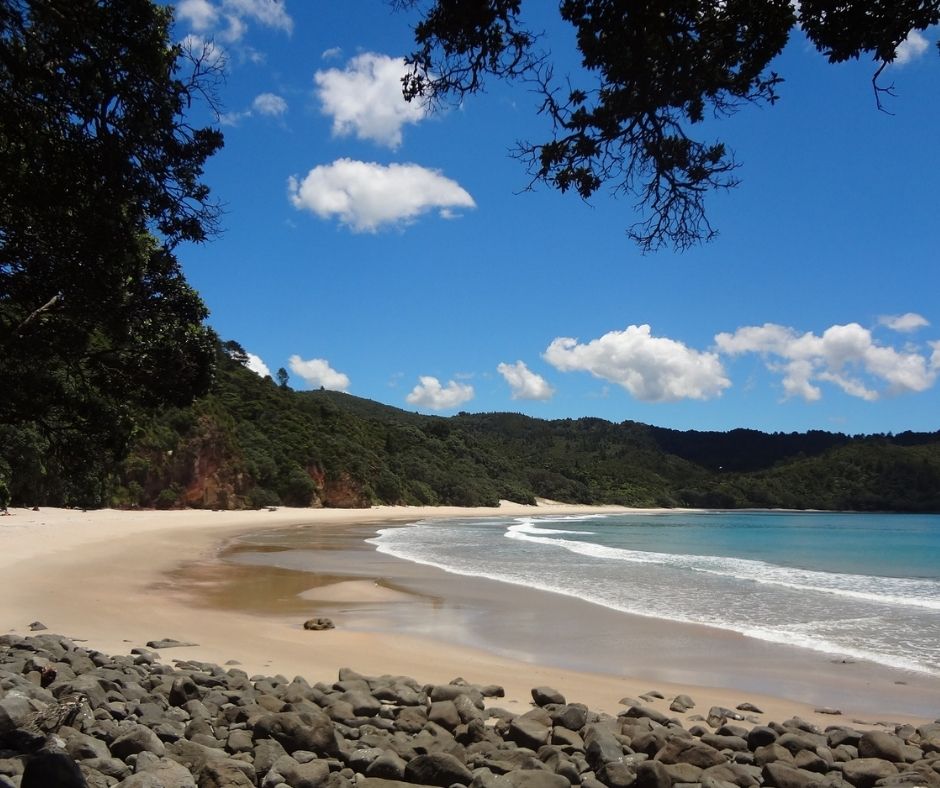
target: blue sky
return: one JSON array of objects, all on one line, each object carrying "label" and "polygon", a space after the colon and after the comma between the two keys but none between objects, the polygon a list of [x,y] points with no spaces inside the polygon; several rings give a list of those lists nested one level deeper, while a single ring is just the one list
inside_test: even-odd
[{"label": "blue sky", "polygon": [[[257,370],[287,368],[294,389],[330,387],[423,413],[517,411],[544,418],[594,416],[685,429],[835,430],[853,433],[940,429],[940,283],[937,185],[940,168],[937,31],[913,40],[884,77],[897,88],[887,114],[876,111],[869,62],[830,66],[797,36],[773,67],[786,78],[776,107],[750,107],[699,132],[726,141],[742,164],[739,188],[708,198],[717,240],[682,254],[666,250],[644,256],[625,234],[636,218],[630,201],[600,192],[589,203],[542,188],[520,194],[528,180],[522,164],[507,155],[516,139],[548,139],[547,120],[535,114],[539,98],[522,87],[490,82],[486,93],[431,115],[398,99],[399,58],[411,49],[410,17],[379,1],[181,0],[176,5],[178,39],[210,43],[225,60],[227,77],[220,89],[226,147],[207,165],[206,180],[226,207],[221,238],[177,251],[189,280],[205,297],[214,329],[253,353]],[[534,19],[564,72],[573,66],[570,34],[555,17],[554,3],[530,3],[546,16]]]}]

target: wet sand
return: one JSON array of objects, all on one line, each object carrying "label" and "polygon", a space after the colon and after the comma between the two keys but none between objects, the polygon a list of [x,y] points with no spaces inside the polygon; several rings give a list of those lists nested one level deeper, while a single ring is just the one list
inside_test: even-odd
[{"label": "wet sand", "polygon": [[250,609],[269,615],[329,615],[342,630],[408,635],[479,648],[521,663],[546,665],[567,670],[680,685],[695,685],[787,698],[815,706],[849,709],[858,714],[888,713],[932,717],[940,711],[940,686],[935,677],[763,641],[706,626],[695,626],[626,614],[573,598],[485,579],[459,576],[385,555],[365,541],[375,535],[377,526],[360,525],[331,530],[328,535],[307,528],[244,535],[232,541],[212,565],[192,565],[175,574],[174,581],[180,589],[208,571],[216,574],[212,587],[193,588],[193,601],[221,609]]}]

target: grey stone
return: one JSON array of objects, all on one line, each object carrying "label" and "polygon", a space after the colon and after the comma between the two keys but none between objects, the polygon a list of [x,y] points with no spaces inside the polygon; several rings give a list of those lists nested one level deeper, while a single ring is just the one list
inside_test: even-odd
[{"label": "grey stone", "polygon": [[672,780],[671,776],[666,766],[662,762],[656,761],[644,761],[636,765],[636,780],[635,784],[636,788],[671,788]]},{"label": "grey stone", "polygon": [[570,788],[570,782],[563,776],[543,770],[517,770],[509,773],[505,776],[510,785],[514,788]]},{"label": "grey stone", "polygon": [[150,752],[162,758],[166,751],[164,743],[148,728],[143,725],[134,724],[132,729],[120,736],[112,742],[110,749],[112,755],[126,761],[129,756],[143,752]]},{"label": "grey stone", "polygon": [[183,647],[191,647],[198,646],[198,643],[180,641],[170,638],[165,638],[165,639],[149,641],[146,645],[150,648],[158,650],[163,649]]},{"label": "grey stone", "polygon": [[539,721],[525,716],[515,718],[511,721],[506,735],[507,739],[516,743],[521,746],[536,750],[550,740],[550,727]]},{"label": "grey stone", "polygon": [[26,762],[19,788],[86,788],[87,783],[76,761],[64,751],[56,749],[43,749]]},{"label": "grey stone", "polygon": [[537,706],[543,707],[550,704],[565,705],[566,701],[564,695],[554,688],[546,686],[539,686],[531,689],[531,693],[533,700]]},{"label": "grey stone", "polygon": [[385,752],[371,762],[365,770],[365,774],[369,777],[385,778],[391,780],[401,780],[404,778],[406,763],[398,754],[390,750]]},{"label": "grey stone", "polygon": [[861,758],[878,758],[895,763],[904,762],[904,741],[893,734],[883,731],[868,731],[861,736],[858,745],[858,753]]},{"label": "grey stone", "polygon": [[465,764],[449,753],[440,752],[420,755],[408,762],[405,771],[405,777],[408,782],[437,786],[441,788],[448,788],[456,782],[468,786],[474,777]]},{"label": "grey stone", "polygon": [[674,698],[669,707],[671,711],[683,713],[695,707],[695,704],[691,697],[685,694],[680,694]]},{"label": "grey stone", "polygon": [[856,788],[872,788],[879,780],[898,775],[897,770],[893,763],[886,760],[875,758],[858,758],[844,764],[842,772],[845,780]]}]

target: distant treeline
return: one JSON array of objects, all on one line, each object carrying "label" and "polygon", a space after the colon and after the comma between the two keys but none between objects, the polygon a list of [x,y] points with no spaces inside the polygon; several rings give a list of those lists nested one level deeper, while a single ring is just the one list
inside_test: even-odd
[{"label": "distant treeline", "polygon": [[858,436],[818,431],[783,434],[741,429],[725,433],[669,430],[628,421],[617,424],[594,418],[549,421],[512,413],[459,414],[451,417],[425,416],[330,390],[298,392],[247,370],[245,352],[234,342],[220,348],[213,391],[192,406],[137,414],[138,427],[124,462],[83,486],[54,479],[55,469],[37,463],[14,477],[14,501],[23,504],[238,508],[272,506],[365,506],[373,503],[478,506],[495,506],[501,498],[531,504],[538,497],[577,503],[603,503],[640,506],[734,508],[750,507],[913,512],[940,512],[940,432]]}]

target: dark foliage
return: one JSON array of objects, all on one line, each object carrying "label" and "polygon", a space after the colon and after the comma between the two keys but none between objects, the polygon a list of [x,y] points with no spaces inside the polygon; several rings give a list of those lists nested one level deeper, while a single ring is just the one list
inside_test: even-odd
[{"label": "dark foliage", "polygon": [[737,164],[725,142],[699,139],[693,128],[707,118],[729,115],[745,103],[775,103],[782,77],[769,68],[798,24],[815,47],[833,63],[868,55],[877,63],[873,81],[879,108],[882,94],[891,91],[877,80],[911,30],[923,30],[940,21],[939,0],[908,0],[904,2],[809,0],[800,4],[798,16],[790,0],[566,0],[559,2],[560,16],[574,28],[583,71],[562,88],[554,74],[550,57],[539,49],[539,37],[527,29],[522,0],[395,0],[395,6],[420,9],[421,17],[415,28],[416,50],[407,58],[413,69],[403,80],[405,98],[441,101],[451,97],[457,100],[483,89],[486,77],[521,78],[534,84],[542,97],[541,111],[551,121],[552,137],[546,141],[520,143],[516,154],[527,164],[533,179],[564,192],[572,190],[586,200],[606,184],[616,193],[634,196],[641,217],[629,234],[646,251],[669,245],[681,250],[716,234],[705,213],[705,196],[712,190],[734,187]]},{"label": "dark foliage", "polygon": [[770,507],[909,511],[940,511],[940,433],[857,437],[822,432],[774,434],[739,429],[728,433],[678,432],[631,422],[616,424],[593,418],[546,421],[512,413],[462,414],[447,418],[421,415],[345,394],[327,391],[295,392],[245,369],[236,344],[228,343],[218,362],[218,380],[211,394],[189,408],[168,408],[146,422],[119,477],[111,480],[113,500],[118,505],[245,507],[280,505],[364,506],[373,503],[490,506],[502,498],[530,504],[537,497],[580,503],[721,508]]},{"label": "dark foliage", "polygon": [[6,475],[17,499],[29,495],[48,502],[91,505],[104,503],[104,481],[114,461],[124,455],[133,424],[133,409],[173,403],[184,405],[209,387],[215,338],[204,322],[208,312],[197,293],[186,283],[172,249],[181,241],[203,241],[214,229],[218,211],[201,179],[204,161],[223,144],[218,130],[189,126],[184,116],[192,101],[211,88],[216,64],[186,55],[169,37],[171,10],[146,0],[0,0],[0,380],[0,476]]}]

